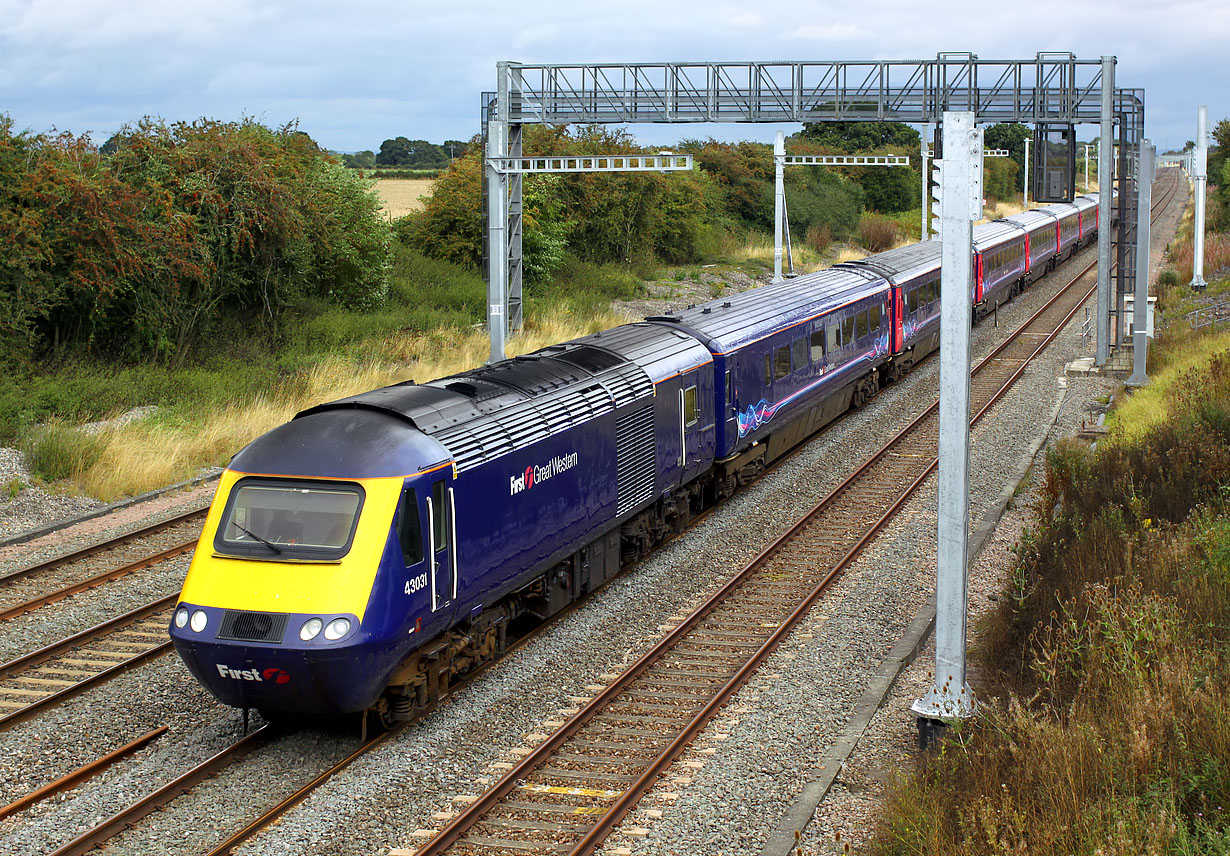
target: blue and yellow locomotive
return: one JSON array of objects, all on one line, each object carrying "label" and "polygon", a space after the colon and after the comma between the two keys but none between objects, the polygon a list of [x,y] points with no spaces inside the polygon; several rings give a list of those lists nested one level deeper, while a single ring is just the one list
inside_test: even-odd
[{"label": "blue and yellow locomotive", "polygon": [[[510,623],[525,616],[543,618],[598,587],[703,507],[728,495],[800,441],[901,374],[938,345],[939,243],[908,247],[575,340],[448,378],[396,385],[313,407],[239,451],[221,479],[169,630],[177,649],[195,677],[223,702],[272,714],[373,711],[389,722],[432,704],[452,677],[503,652]],[[1096,235],[1087,198],[976,228],[972,303],[983,313]]]}]

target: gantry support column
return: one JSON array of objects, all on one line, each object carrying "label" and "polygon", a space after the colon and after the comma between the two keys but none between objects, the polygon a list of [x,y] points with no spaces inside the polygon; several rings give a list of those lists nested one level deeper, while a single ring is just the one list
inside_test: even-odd
[{"label": "gantry support column", "polygon": [[784,131],[778,130],[775,135],[774,150],[775,180],[774,249],[774,273],[772,282],[777,283],[783,280],[782,270],[783,222],[785,215],[784,176],[784,162],[785,158],[784,141]]},{"label": "gantry support column", "polygon": [[1201,105],[1198,110],[1197,136],[1194,163],[1194,217],[1193,278],[1189,287],[1201,291],[1208,286],[1203,274],[1205,214],[1207,175],[1207,106]]},{"label": "gantry support column", "polygon": [[1133,315],[1133,372],[1126,382],[1127,386],[1143,386],[1148,383],[1147,368],[1147,344],[1149,276],[1151,187],[1154,175],[1154,148],[1147,139],[1142,141],[1138,171],[1140,192],[1139,199],[1137,234],[1136,276]]},{"label": "gantry support column", "polygon": [[490,339],[490,353],[489,362],[493,363],[506,358],[507,318],[505,313],[508,253],[508,238],[506,224],[508,187],[507,174],[497,169],[500,159],[508,157],[508,121],[499,117],[508,115],[503,82],[507,79],[501,68],[500,80],[502,89],[496,111],[497,117],[489,121],[486,152],[488,253],[487,290],[487,320]]},{"label": "gantry support column", "polygon": [[944,112],[943,117],[944,138],[941,185],[941,318],[939,435],[938,534],[935,631],[936,641],[936,667],[933,687],[911,706],[918,719],[920,744],[924,745],[948,723],[971,716],[975,701],[966,680],[967,575],[971,335],[972,223],[981,214],[981,188],[978,175],[983,151],[982,135],[976,127],[974,112]]},{"label": "gantry support column", "polygon": [[1097,283],[1097,324],[1095,365],[1105,366],[1109,358],[1110,326],[1111,254],[1111,225],[1112,217],[1111,196],[1113,188],[1114,159],[1113,155],[1115,58],[1111,56],[1102,56],[1101,97],[1101,113],[1098,168],[1099,188],[1098,274]]}]

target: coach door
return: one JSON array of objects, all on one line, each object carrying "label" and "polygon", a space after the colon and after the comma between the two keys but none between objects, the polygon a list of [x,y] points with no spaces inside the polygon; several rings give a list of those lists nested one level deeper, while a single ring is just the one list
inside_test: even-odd
[{"label": "coach door", "polygon": [[444,477],[432,482],[427,504],[428,529],[428,571],[432,610],[437,611],[453,601],[457,594],[457,573],[455,505],[453,488],[447,484]]}]

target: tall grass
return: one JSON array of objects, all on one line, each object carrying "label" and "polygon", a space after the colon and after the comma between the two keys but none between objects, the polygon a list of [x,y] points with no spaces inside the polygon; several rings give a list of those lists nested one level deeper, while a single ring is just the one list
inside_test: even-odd
[{"label": "tall grass", "polygon": [[[923,763],[918,774],[895,782],[872,854],[980,854],[1027,853],[1100,854],[1225,853],[1230,851],[1230,505],[1230,352],[1222,352],[1159,382],[1167,419],[1131,433],[1118,427],[1094,454],[1079,444],[1060,444],[1048,457],[1045,489],[1032,526],[1022,537],[1011,583],[996,612],[985,622],[977,659],[1002,689],[1005,701],[985,704],[982,715]],[[1171,355],[1172,366],[1191,363],[1187,356]]]}]

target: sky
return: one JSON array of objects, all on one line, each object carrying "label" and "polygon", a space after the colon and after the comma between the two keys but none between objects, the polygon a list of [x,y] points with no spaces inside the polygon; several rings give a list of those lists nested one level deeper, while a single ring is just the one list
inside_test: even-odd
[{"label": "sky", "polygon": [[[860,2],[672,2],[564,3],[527,0],[517,3],[361,0],[320,2],[316,0],[0,0],[0,108],[19,130],[88,132],[98,144],[125,125],[149,115],[175,121],[207,117],[227,121],[249,116],[274,127],[295,121],[322,146],[336,151],[377,150],[384,139],[467,140],[479,131],[479,95],[495,87],[497,60],[548,63],[903,59],[933,58],[940,51],[969,51],[984,59],[1031,59],[1039,51],[1069,51],[1084,59],[1118,56],[1117,85],[1145,89],[1146,132],[1161,152],[1195,138],[1197,105],[1208,104],[1211,127],[1230,114],[1230,2],[1218,0],[1167,3],[1162,0],[1071,0],[972,4],[943,0],[864,0]],[[792,134],[800,125],[639,125],[629,129],[645,145],[664,146],[689,137],[771,141],[778,127]],[[1097,127],[1079,126],[1078,138],[1092,139]]]}]

